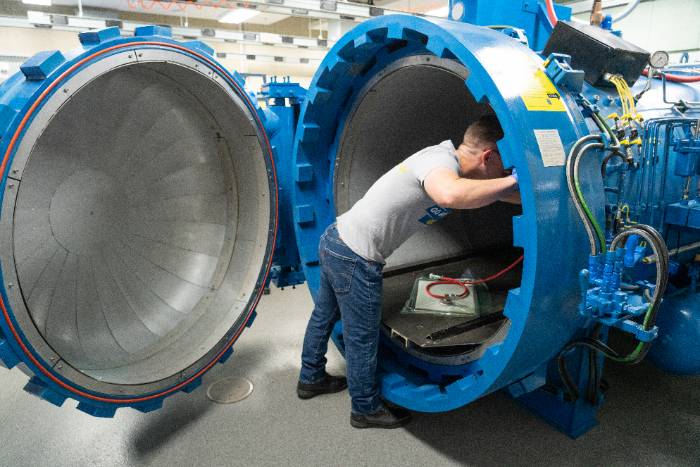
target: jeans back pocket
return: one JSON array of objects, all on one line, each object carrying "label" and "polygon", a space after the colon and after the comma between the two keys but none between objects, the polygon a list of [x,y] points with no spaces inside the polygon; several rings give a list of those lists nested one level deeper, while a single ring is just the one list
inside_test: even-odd
[{"label": "jeans back pocket", "polygon": [[326,248],[323,260],[326,274],[331,284],[333,289],[336,294],[344,294],[350,292],[354,272],[357,260],[340,254]]}]

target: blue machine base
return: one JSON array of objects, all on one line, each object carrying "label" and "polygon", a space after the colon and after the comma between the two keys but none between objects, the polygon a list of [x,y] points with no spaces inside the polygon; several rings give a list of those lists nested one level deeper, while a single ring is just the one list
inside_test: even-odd
[{"label": "blue machine base", "polygon": [[573,403],[565,401],[561,394],[556,394],[541,388],[514,399],[520,404],[563,433],[575,440],[599,424],[596,415],[598,408],[582,400]]},{"label": "blue machine base", "polygon": [[[542,388],[548,386],[544,386],[524,394],[511,386],[511,396],[515,393],[520,394],[515,399],[518,403],[563,433],[574,439],[579,437],[598,425],[597,412],[603,401],[603,395],[598,392],[598,405],[593,405],[581,397],[574,403],[564,400],[563,394],[560,390],[550,391]],[[342,322],[338,321],[335,325],[331,334],[331,338],[341,354],[345,357],[345,350],[342,332]],[[578,359],[582,357],[580,351],[577,356],[581,370],[586,370],[585,363]],[[579,372],[580,387],[583,388],[585,380]],[[527,383],[520,386],[525,389]]]}]

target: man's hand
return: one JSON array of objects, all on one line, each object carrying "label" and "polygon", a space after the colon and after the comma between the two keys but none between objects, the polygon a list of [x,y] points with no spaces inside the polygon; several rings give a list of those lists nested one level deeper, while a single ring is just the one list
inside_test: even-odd
[{"label": "man's hand", "polygon": [[427,193],[440,207],[458,209],[473,209],[486,206],[517,193],[517,180],[512,176],[494,179],[480,180],[461,178],[452,170],[445,168],[434,169],[425,179],[424,186]]},{"label": "man's hand", "polygon": [[515,168],[513,168],[511,173],[509,176],[515,179],[518,184],[515,191],[500,198],[500,201],[506,202],[511,204],[515,204],[519,205],[522,204],[521,199],[519,185],[519,177]]}]

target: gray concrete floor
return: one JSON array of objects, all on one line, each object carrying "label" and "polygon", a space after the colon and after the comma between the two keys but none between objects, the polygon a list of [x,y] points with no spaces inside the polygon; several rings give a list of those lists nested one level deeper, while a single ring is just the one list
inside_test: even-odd
[{"label": "gray concrete floor", "polygon": [[[409,427],[392,431],[356,430],[349,426],[349,402],[346,392],[305,401],[298,400],[294,394],[301,343],[306,322],[312,304],[305,286],[296,290],[274,291],[262,300],[256,324],[244,333],[232,358],[224,365],[219,365],[206,376],[204,386],[224,376],[247,376],[256,386],[249,399],[234,405],[218,405],[208,401],[203,387],[189,395],[178,394],[167,400],[163,409],[150,415],[122,409],[113,419],[95,419],[76,410],[70,400],[60,409],[22,392],[26,377],[18,370],[2,371],[3,383],[0,390],[0,466],[153,465],[515,465],[700,465],[700,392],[697,378],[666,376],[647,363],[635,368],[613,367],[607,374],[612,386],[598,426],[575,442],[554,430],[499,392],[452,413],[431,415],[417,414]],[[342,359],[334,348],[329,355],[329,370],[337,374],[345,371]]]}]

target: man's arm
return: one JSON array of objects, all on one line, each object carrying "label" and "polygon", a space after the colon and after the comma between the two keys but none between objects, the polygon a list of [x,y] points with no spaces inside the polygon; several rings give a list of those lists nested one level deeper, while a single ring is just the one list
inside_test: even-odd
[{"label": "man's arm", "polygon": [[511,193],[500,198],[500,201],[507,202],[507,203],[520,205],[522,204],[521,199],[520,193],[521,192],[518,191]]},{"label": "man's arm", "polygon": [[433,171],[425,178],[424,187],[429,196],[441,207],[457,209],[473,209],[483,207],[510,196],[517,195],[517,180],[511,176],[501,178],[485,180],[479,180],[460,178],[455,171],[445,168],[438,168]]}]

